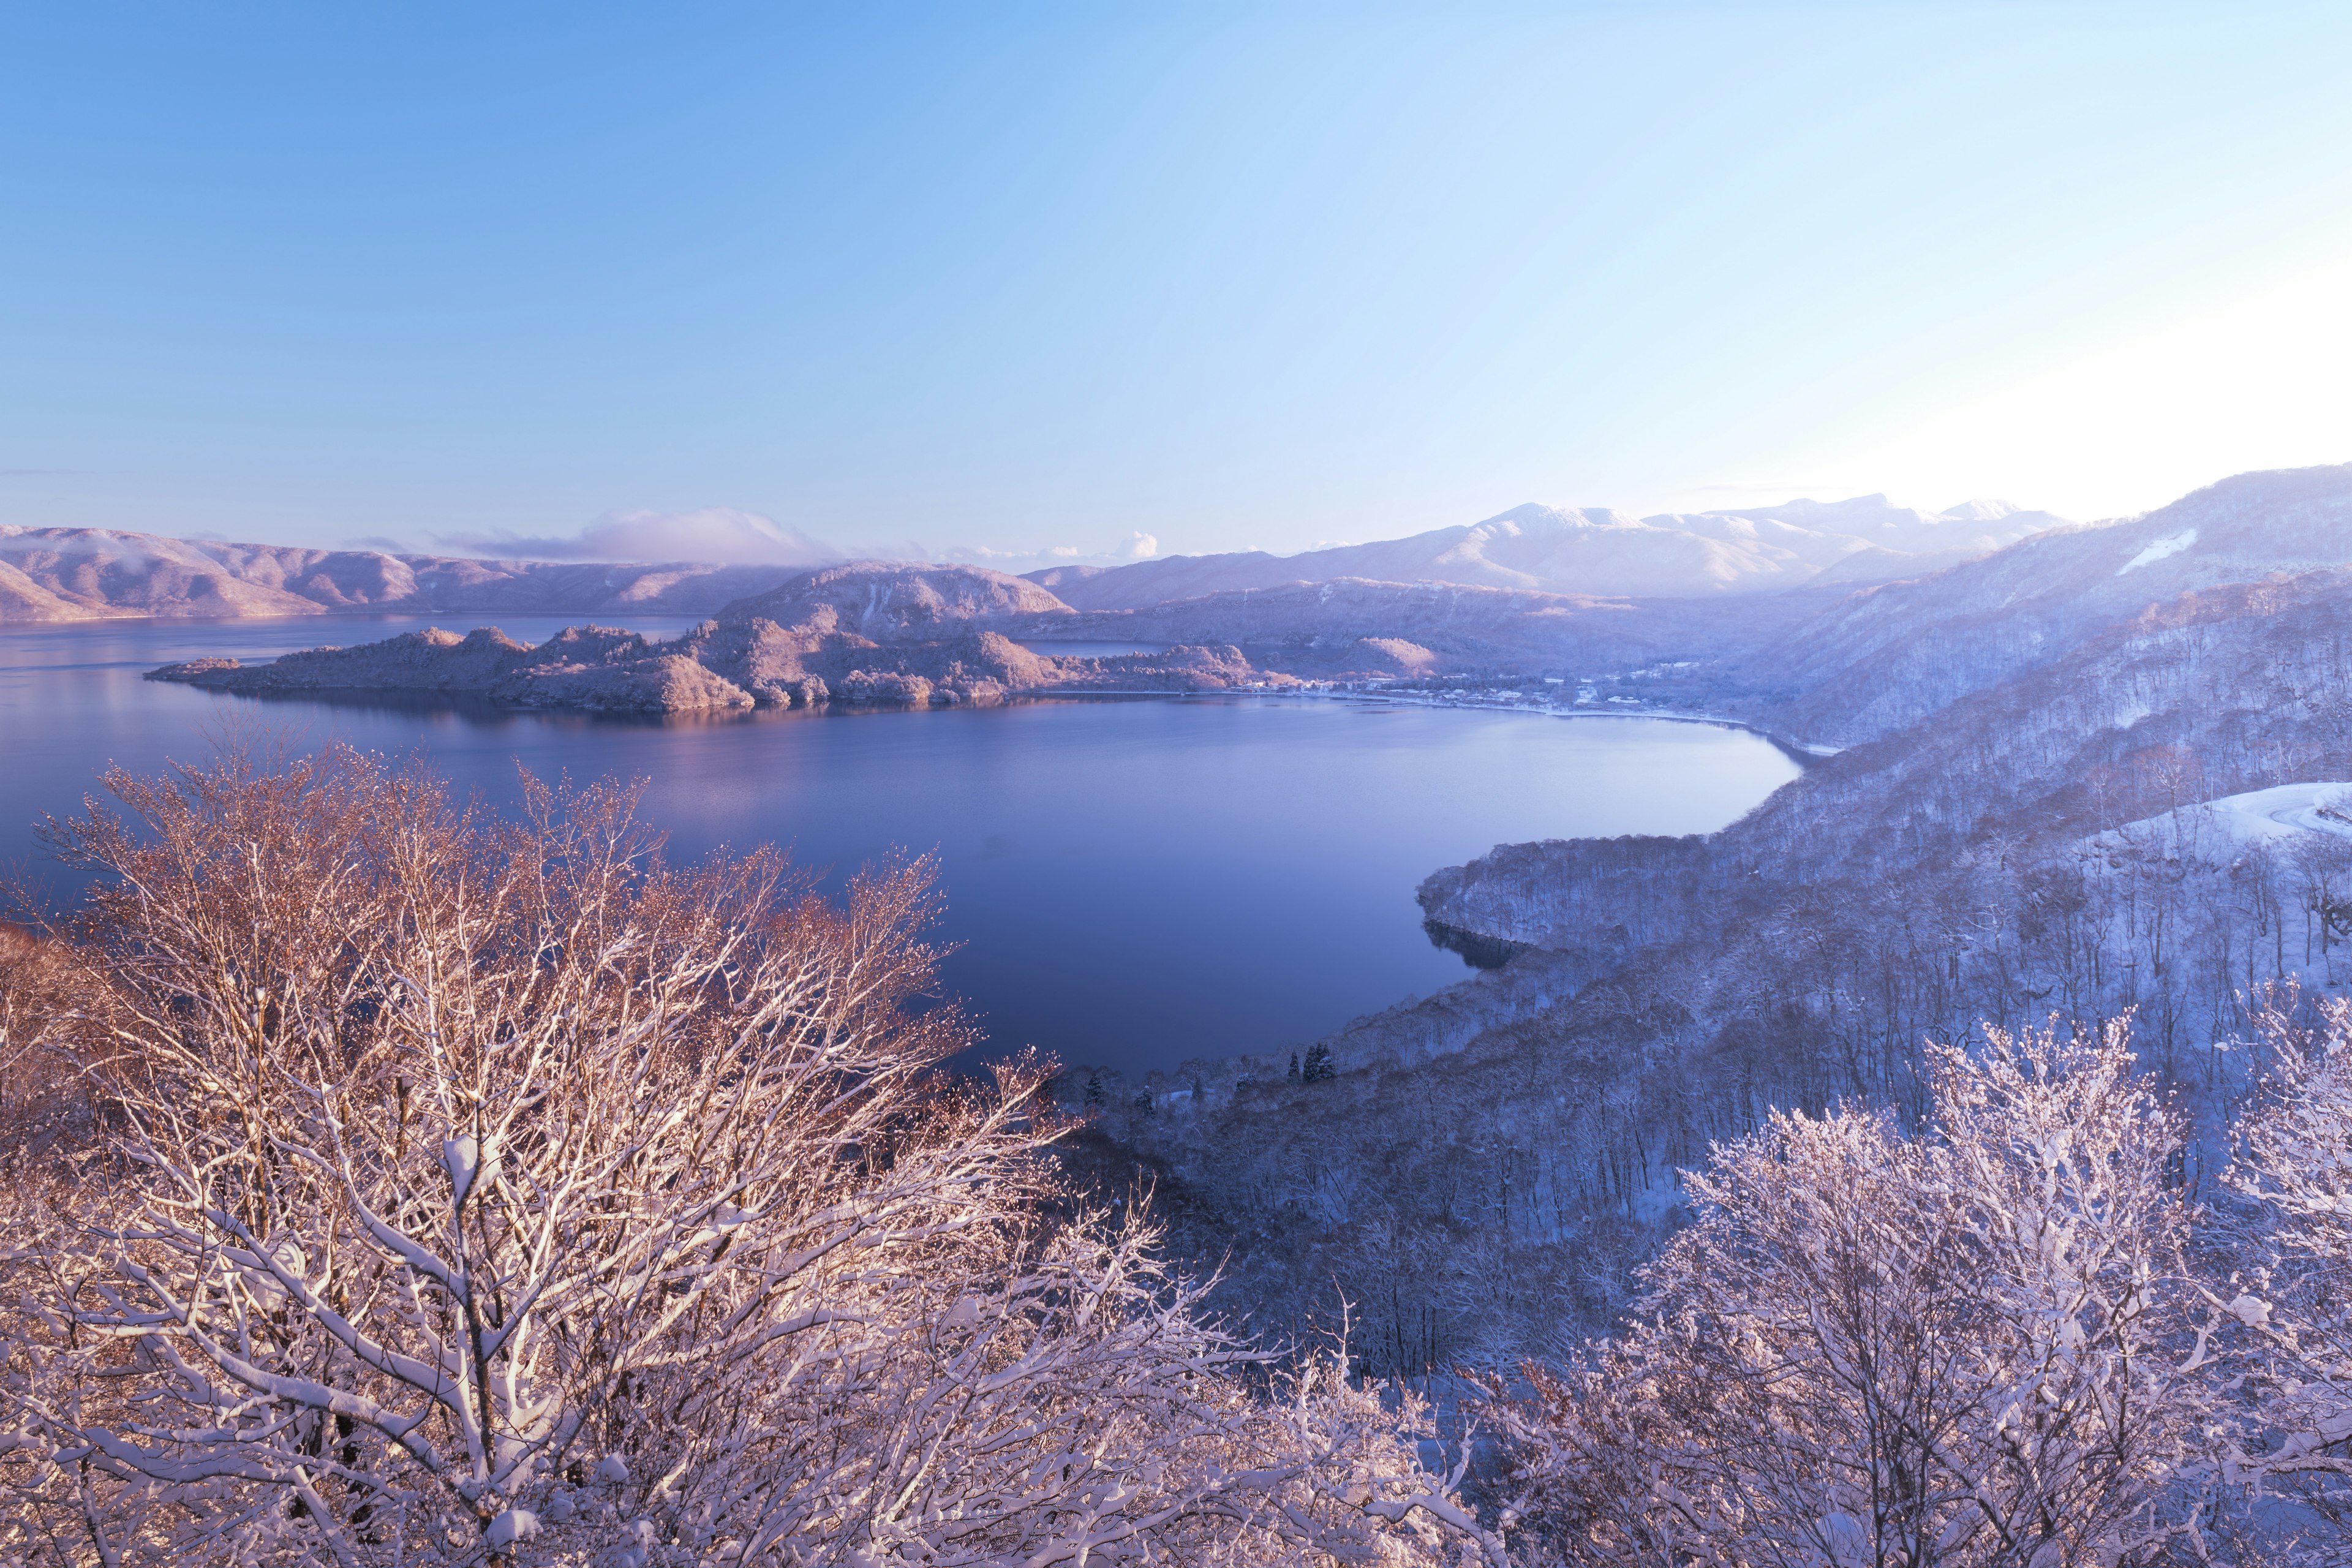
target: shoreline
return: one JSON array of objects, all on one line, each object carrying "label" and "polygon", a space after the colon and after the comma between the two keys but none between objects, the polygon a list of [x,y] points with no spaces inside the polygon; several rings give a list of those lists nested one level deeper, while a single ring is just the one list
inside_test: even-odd
[{"label": "shoreline", "polygon": [[1424,708],[1455,708],[1566,720],[1648,720],[1704,725],[1745,731],[1765,741],[1805,768],[1819,765],[1845,749],[1796,740],[1742,719],[1686,710],[1623,709],[1613,710],[1557,707],[1478,697],[1463,698],[1424,692],[1366,690],[1317,686],[1304,682],[1292,689],[1238,688],[1185,690],[1116,690],[1076,689],[1045,689],[1014,694],[1014,698],[1091,699],[1127,698],[1242,697],[1277,700],[1314,700],[1360,703],[1384,702]]}]

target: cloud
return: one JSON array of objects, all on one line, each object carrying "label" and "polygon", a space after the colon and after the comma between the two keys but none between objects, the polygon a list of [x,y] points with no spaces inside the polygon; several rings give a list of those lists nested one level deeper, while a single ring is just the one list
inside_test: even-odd
[{"label": "cloud", "polygon": [[341,547],[352,550],[371,551],[397,555],[417,552],[412,543],[388,535],[363,535],[347,539]]},{"label": "cloud", "polygon": [[840,552],[827,544],[762,515],[724,506],[672,513],[641,510],[607,512],[572,536],[531,536],[469,534],[443,537],[439,543],[478,554],[555,561],[682,562],[712,564],[809,565],[841,559]]},{"label": "cloud", "polygon": [[1159,542],[1155,535],[1139,531],[1134,532],[1119,552],[1123,558],[1132,560],[1145,560],[1156,556],[1159,552]]}]

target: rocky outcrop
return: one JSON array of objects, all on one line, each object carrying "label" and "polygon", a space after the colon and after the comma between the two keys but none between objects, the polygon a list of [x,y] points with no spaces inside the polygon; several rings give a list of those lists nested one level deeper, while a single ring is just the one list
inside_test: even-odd
[{"label": "rocky outcrop", "polygon": [[405,693],[475,699],[507,706],[622,713],[665,713],[752,707],[754,696],[670,645],[651,643],[635,633],[591,626],[568,628],[536,648],[488,627],[465,636],[432,628],[356,647],[323,647],[287,655],[269,664],[246,668],[234,659],[204,658],[151,670],[148,678],[248,694]]}]

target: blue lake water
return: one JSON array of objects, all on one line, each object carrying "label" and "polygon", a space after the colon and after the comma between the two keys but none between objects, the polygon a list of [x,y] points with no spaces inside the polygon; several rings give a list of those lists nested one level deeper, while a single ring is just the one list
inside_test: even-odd
[{"label": "blue lake water", "polygon": [[[395,754],[418,753],[494,802],[512,799],[518,763],[545,776],[646,778],[647,812],[680,856],[771,840],[837,874],[900,848],[939,853],[948,898],[946,979],[1004,1047],[1034,1043],[1070,1060],[1143,1070],[1200,1054],[1266,1049],[1314,1038],[1356,1016],[1465,978],[1464,961],[1429,942],[1412,895],[1426,873],[1508,841],[1582,836],[1707,831],[1729,822],[1797,772],[1790,759],[1753,734],[1706,725],[1297,699],[1075,700],[911,712],[788,712],[647,721],[228,697],[140,679],[155,664],[212,653],[256,658],[324,642],[363,642],[426,624],[415,618],[305,619],[282,621],[134,622],[0,628],[0,858],[45,876],[32,828],[43,813],[70,814],[110,761],[143,772],[204,755],[224,726],[268,725],[305,748],[334,739]],[[538,641],[564,621],[508,616],[505,630]],[[646,617],[626,625],[672,636],[687,620]]]}]

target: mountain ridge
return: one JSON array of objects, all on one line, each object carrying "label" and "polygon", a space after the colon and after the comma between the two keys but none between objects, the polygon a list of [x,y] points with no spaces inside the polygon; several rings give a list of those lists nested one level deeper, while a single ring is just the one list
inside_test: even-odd
[{"label": "mountain ridge", "polygon": [[[1633,518],[1608,509],[1560,509],[1529,503],[1481,521],[1389,540],[1278,556],[1261,552],[1168,557],[1118,566],[1048,567],[1016,579],[1078,611],[1138,609],[1210,595],[1348,579],[1495,588],[1613,598],[1698,598],[1748,595],[1812,584],[1857,586],[1924,573],[2002,546],[2063,521],[2002,503],[1970,502],[1939,514],[1898,508],[1879,494],[1830,503],[1801,500],[1777,507]],[[984,567],[861,560],[814,565],[496,559],[185,539],[120,530],[0,525],[0,621],[50,621],[137,616],[233,618],[365,612],[606,614],[629,610],[701,614],[826,574],[890,570],[985,573],[993,595],[1026,614],[1052,609],[1002,585],[1014,578]]]},{"label": "mountain ridge", "polygon": [[772,587],[804,569],[786,566],[505,561],[186,540],[120,531],[0,526],[0,621],[65,621],[136,617],[245,618],[355,613],[607,613],[630,610],[695,614]]},{"label": "mountain ridge", "polygon": [[1777,507],[1632,518],[1610,509],[1559,509],[1529,502],[1482,521],[1386,541],[1277,556],[1263,552],[1170,557],[1116,567],[1052,567],[1024,575],[1080,610],[1137,609],[1208,594],[1354,578],[1643,598],[1696,597],[1765,592],[1823,581],[1861,584],[1919,575],[2004,547],[2066,520],[1996,502],[1967,502],[1947,513],[1924,513],[1872,495],[1832,503],[1800,500]]}]

